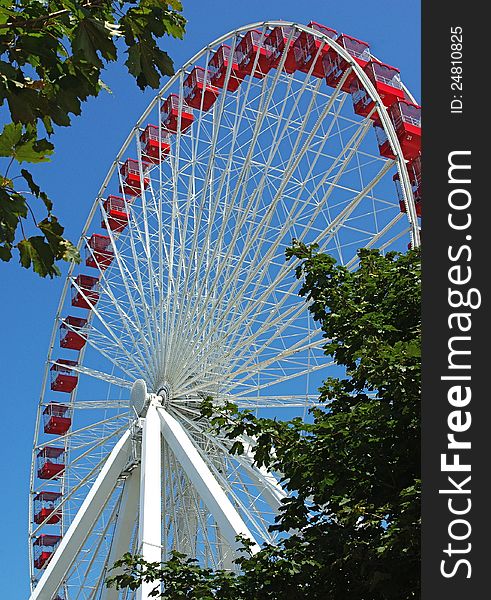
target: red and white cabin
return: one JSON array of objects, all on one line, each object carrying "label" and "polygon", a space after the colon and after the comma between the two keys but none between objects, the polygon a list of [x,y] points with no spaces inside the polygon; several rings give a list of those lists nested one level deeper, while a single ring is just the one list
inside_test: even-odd
[{"label": "red and white cabin", "polygon": [[80,274],[75,279],[71,286],[72,290],[71,304],[75,307],[87,309],[91,309],[97,302],[99,298],[98,285],[99,287],[99,279],[96,277]]},{"label": "red and white cabin", "polygon": [[74,390],[78,383],[78,375],[73,371],[72,367],[77,365],[77,361],[62,359],[58,359],[56,364],[53,364],[50,369],[51,377],[51,390],[56,391],[70,393]]},{"label": "red and white cabin", "polygon": [[[396,100],[405,98],[399,70],[392,66],[371,60],[367,64],[363,69],[373,84],[384,104],[387,107],[391,106]],[[375,104],[361,82],[356,78],[352,81],[351,88],[351,92],[353,103],[355,113],[365,117],[373,110]],[[379,118],[376,111],[371,114],[371,120],[379,122]]]},{"label": "red and white cabin", "polygon": [[[421,107],[406,100],[397,99],[388,109],[389,115],[393,124],[405,159],[410,161],[418,157],[421,152]],[[384,130],[375,123],[375,129],[379,147],[379,151],[382,156],[393,159],[395,156]]]},{"label": "red and white cabin", "polygon": [[168,98],[162,103],[161,110],[161,117],[163,126],[172,133],[177,133],[178,129],[183,133],[192,125],[194,118],[191,108],[182,100],[182,111],[179,110],[180,99],[178,95],[174,94],[170,94]]},{"label": "red and white cabin", "polygon": [[93,234],[87,242],[86,253],[86,259],[85,264],[90,267],[97,268],[103,271],[109,267],[114,257],[114,253],[112,247],[110,237],[98,234]]},{"label": "red and white cabin", "polygon": [[69,316],[63,320],[60,326],[60,347],[79,351],[85,344],[87,340],[87,320],[77,317]]},{"label": "red and white cabin", "polygon": [[183,91],[184,99],[187,105],[199,110],[208,111],[218,98],[219,92],[219,88],[211,84],[210,77],[210,73],[201,67],[195,66],[184,81],[183,86]]},{"label": "red and white cabin", "polygon": [[46,446],[37,453],[38,469],[37,474],[39,479],[50,479],[58,477],[64,472],[65,466],[65,452],[64,448],[56,447]]},{"label": "red and white cabin", "polygon": [[160,163],[167,158],[170,152],[170,136],[169,132],[157,126],[148,124],[140,136],[140,140],[142,145],[142,152],[144,160],[149,163],[156,164]]},{"label": "red and white cabin", "polygon": [[119,196],[110,195],[103,201],[103,207],[107,220],[107,226],[104,217],[101,222],[101,227],[106,229],[108,228],[115,233],[119,233],[124,230],[128,223],[128,214],[124,198]]},{"label": "red and white cabin", "polygon": [[[339,55],[334,49],[330,48],[323,58],[323,64],[327,84],[332,87],[337,87],[345,72],[350,67],[350,63]],[[340,34],[335,41],[346,50],[363,69],[371,59],[369,44],[345,34]],[[356,73],[350,72],[342,87],[342,92],[350,93],[351,84],[356,77]]]},{"label": "red and white cabin", "polygon": [[[322,78],[325,76],[323,62],[323,58],[327,53],[329,49],[329,44],[324,42],[313,35],[302,31],[294,43],[294,51],[296,66],[301,72],[308,73],[311,68],[313,63],[315,63],[312,71],[312,75],[318,78]],[[308,27],[318,31],[331,39],[336,39],[338,34],[335,30],[318,23],[312,21],[308,23]]]},{"label": "red and white cabin", "polygon": [[71,408],[65,404],[55,402],[51,402],[43,409],[44,432],[48,434],[63,435],[70,429],[72,421],[71,416]]},{"label": "red and white cabin", "polygon": [[34,521],[37,525],[43,523],[48,524],[56,524],[60,522],[61,518],[61,512],[55,509],[57,504],[62,495],[60,492],[44,491],[40,491],[34,498]]},{"label": "red and white cabin", "polygon": [[42,534],[33,542],[34,550],[34,567],[39,570],[45,567],[54,553],[61,539],[61,535]]},{"label": "red and white cabin", "polygon": [[[271,68],[277,68],[282,58],[283,53],[288,43],[288,47],[285,60],[282,69],[288,73],[293,73],[297,68],[293,46],[298,35],[294,27],[284,25],[275,27],[265,39],[265,46],[270,52],[270,64]],[[288,41],[292,33],[294,32],[289,42]]]},{"label": "red and white cabin", "polygon": [[[422,212],[421,173],[421,158],[420,156],[407,163],[406,166],[408,172],[414,198],[415,202],[416,213],[418,217],[421,217]],[[400,207],[401,212],[406,213],[406,207],[402,190],[399,173],[396,173],[393,178]]]},{"label": "red and white cabin", "polygon": [[237,45],[236,50],[236,57],[239,70],[246,75],[252,75],[256,78],[264,78],[271,68],[271,48],[265,45],[265,40],[268,34],[259,30],[252,30],[247,32]]},{"label": "red and white cabin", "polygon": [[236,91],[238,87],[242,82],[245,75],[239,69],[236,61],[235,54],[228,45],[222,44],[213,55],[210,60],[208,66],[210,74],[210,83],[219,88],[224,87],[228,67],[231,61],[230,74],[227,84],[227,90],[232,92]]},{"label": "red and white cabin", "polygon": [[142,192],[142,189],[146,189],[149,184],[149,178],[141,174],[139,162],[137,160],[129,158],[123,164],[120,169],[122,180],[122,185],[120,185],[120,191],[131,196],[140,196]]}]

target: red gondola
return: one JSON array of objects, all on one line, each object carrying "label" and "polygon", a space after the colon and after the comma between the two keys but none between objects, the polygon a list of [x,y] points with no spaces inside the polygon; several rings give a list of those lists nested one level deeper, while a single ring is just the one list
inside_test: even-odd
[{"label": "red gondola", "polygon": [[145,189],[149,186],[149,178],[143,175],[140,170],[140,166],[138,161],[134,159],[127,159],[121,167],[122,186],[120,184],[120,191],[131,196],[139,196],[142,192],[142,188]]},{"label": "red gondola", "polygon": [[99,278],[81,274],[76,277],[71,285],[72,292],[71,305],[80,308],[91,309],[91,305],[95,305],[99,298],[98,286],[99,282]]},{"label": "red gondola", "polygon": [[157,164],[166,159],[170,151],[170,136],[169,132],[162,129],[157,126],[148,124],[140,136],[140,140],[142,144],[142,152],[144,160],[150,163]]},{"label": "red gondola", "polygon": [[70,368],[77,365],[76,361],[62,359],[58,359],[56,364],[52,365],[50,370],[51,374],[51,389],[54,391],[58,391],[67,393],[71,393],[75,388],[78,382],[78,375]]},{"label": "red gondola", "polygon": [[171,94],[163,103],[161,109],[161,117],[164,127],[169,131],[173,133],[177,133],[178,129],[183,133],[192,125],[194,118],[192,113],[192,109],[188,107],[186,103],[182,100],[182,112],[179,111],[180,97],[175,94]]},{"label": "red gondola", "polygon": [[[350,66],[347,60],[341,57],[332,47],[325,55],[323,59],[324,70],[327,84],[332,87],[337,87],[339,83],[346,71]],[[371,57],[368,43],[344,34],[340,34],[335,41],[347,51],[362,68],[370,61]],[[356,77],[355,73],[351,72],[346,79],[341,89],[346,93],[350,93],[351,84]]]},{"label": "red gondola", "polygon": [[270,51],[270,64],[271,68],[277,68],[281,60],[286,45],[288,44],[288,48],[283,66],[283,70],[289,73],[293,73],[297,68],[293,46],[298,34],[293,26],[276,26],[265,39],[265,47]]},{"label": "red gondola", "polygon": [[[314,66],[312,70],[312,75],[319,78],[323,78],[325,76],[323,64],[323,58],[327,53],[329,49],[329,44],[324,42],[310,33],[301,32],[294,44],[294,51],[296,66],[301,72],[308,73],[311,68],[313,63],[315,62]],[[336,31],[321,24],[311,21],[307,27],[318,31],[331,39],[335,39],[338,35]]]},{"label": "red gondola", "polygon": [[269,47],[265,46],[266,33],[259,30],[252,30],[247,32],[237,45],[236,50],[236,57],[239,70],[246,75],[252,75],[257,78],[264,78],[271,68],[271,51]]},{"label": "red gondola", "polygon": [[184,81],[183,86],[184,99],[187,105],[199,110],[208,111],[217,99],[219,94],[219,89],[210,83],[210,73],[201,67],[195,66]]},{"label": "red gondola", "polygon": [[68,431],[71,426],[71,409],[67,405],[55,402],[51,402],[43,409],[44,432],[48,434],[64,435]]},{"label": "red gondola", "polygon": [[62,494],[58,492],[46,491],[40,491],[34,498],[34,521],[37,525],[43,523],[48,524],[56,524],[60,522],[62,513],[56,510],[56,505]]},{"label": "red gondola", "polygon": [[421,152],[421,107],[408,101],[399,99],[389,107],[389,113],[398,137],[404,157],[409,161],[418,157]]},{"label": "red gondola", "polygon": [[77,317],[69,316],[60,324],[60,346],[64,348],[71,349],[79,351],[86,344],[87,329],[86,331],[87,320]]},{"label": "red gondola", "polygon": [[51,558],[55,551],[61,539],[60,535],[42,534],[33,542],[34,550],[34,565],[36,569],[43,569]]},{"label": "red gondola", "polygon": [[38,465],[38,469],[37,474],[39,479],[50,479],[58,477],[62,474],[65,468],[64,455],[65,452],[63,448],[46,446],[47,447],[42,448],[37,455]]},{"label": "red gondola", "polygon": [[85,264],[90,267],[97,268],[104,270],[108,268],[114,258],[114,254],[112,249],[110,237],[98,234],[93,234],[87,243],[86,252],[86,260]]},{"label": "red gondola", "polygon": [[[405,159],[410,161],[418,157],[421,151],[421,107],[408,101],[397,99],[388,109],[389,115],[393,124]],[[384,130],[375,123],[375,129],[378,141],[379,149],[381,155],[388,158],[395,158],[394,154]]]},{"label": "red gondola", "polygon": [[[416,213],[418,217],[421,217],[422,212],[421,173],[421,157],[419,156],[406,164],[409,177],[415,202]],[[399,173],[396,173],[393,178],[395,185],[401,212],[406,213],[406,205],[404,201],[404,197],[401,186]]]},{"label": "red gondola", "polygon": [[[124,199],[120,196],[108,196],[104,201],[102,205],[106,214],[106,219],[102,218],[101,225],[104,229],[108,228],[116,233],[120,233],[128,224],[128,214],[126,210],[126,205]],[[107,218],[107,224],[105,223]]]},{"label": "red gondola", "polygon": [[227,84],[227,90],[233,92],[234,92],[243,81],[244,75],[239,69],[236,61],[235,54],[231,50],[230,46],[222,44],[217,50],[211,58],[208,65],[210,73],[210,83],[219,88],[223,88],[225,84],[225,80],[230,60],[232,60],[232,63],[230,67],[230,75]]},{"label": "red gondola", "polygon": [[[391,106],[396,100],[404,98],[404,93],[400,76],[400,72],[397,68],[371,60],[367,64],[363,69],[373,84],[384,104],[387,107]],[[368,116],[373,109],[375,104],[370,96],[358,79],[353,79],[351,86],[351,92],[355,113],[362,116]],[[379,121],[377,112],[375,110],[371,116],[372,120]]]}]

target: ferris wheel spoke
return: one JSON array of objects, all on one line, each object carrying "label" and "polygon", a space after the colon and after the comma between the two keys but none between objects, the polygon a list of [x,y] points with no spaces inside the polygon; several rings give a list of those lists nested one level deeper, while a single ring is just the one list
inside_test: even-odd
[{"label": "ferris wheel spoke", "polygon": [[[75,597],[75,600],[86,597],[86,593],[91,592],[89,597],[94,598],[100,589],[102,575],[104,574],[107,563],[107,553],[104,547],[106,543],[108,533],[115,520],[118,508],[118,503],[115,503],[105,526],[98,534],[94,541],[93,546],[84,548],[86,550],[89,557],[85,571],[80,580],[80,588],[78,593]],[[103,549],[106,555],[103,559],[103,566],[99,569],[101,573],[94,584],[90,584],[89,577],[94,575],[92,570],[97,559],[101,560],[101,556]],[[77,571],[81,570],[81,563],[75,567]]]},{"label": "ferris wheel spoke", "polygon": [[[148,269],[148,260],[143,261],[138,254],[135,239],[137,233],[141,242],[142,236],[135,220],[135,227],[130,229],[129,241],[133,260],[133,265],[137,284],[135,289],[138,291],[138,298],[145,326],[144,331],[146,332],[147,346],[150,350],[155,346],[154,329],[152,326],[152,307],[148,304],[146,296],[142,273],[143,268]],[[149,363],[155,370],[155,354],[150,352],[148,358]]]},{"label": "ferris wheel spoke", "polygon": [[[310,339],[316,336],[317,331],[310,332],[299,340],[280,351],[276,350],[273,345],[276,340],[281,337],[285,330],[290,324],[289,320],[284,320],[284,315],[280,315],[272,325],[268,324],[262,328],[239,341],[232,340],[228,345],[232,350],[224,353],[221,362],[228,365],[221,378],[224,381],[230,377],[235,377],[254,365],[251,372],[255,374],[263,368],[310,348],[320,347],[326,340],[309,343]],[[269,346],[273,348],[274,355],[265,361],[257,361],[257,357],[263,355]],[[269,335],[262,346],[255,347],[255,340],[267,331]],[[188,386],[200,378],[199,374],[187,380]],[[294,318],[299,311],[299,307],[292,307],[291,312],[295,313],[290,322],[294,322]],[[248,360],[243,360],[245,356],[250,356]],[[241,366],[237,370],[237,365]],[[183,383],[182,378],[179,383]]]},{"label": "ferris wheel spoke", "polygon": [[75,430],[68,431],[62,435],[55,437],[36,446],[35,450],[39,450],[45,447],[55,445],[59,443],[63,443],[71,438],[73,439],[82,435],[88,432],[92,432],[99,427],[103,426],[118,420],[124,419],[128,420],[129,413],[125,412],[109,417],[108,418]]},{"label": "ferris wheel spoke", "polygon": [[[100,281],[101,289],[104,295],[115,309],[119,318],[120,327],[122,326],[132,341],[134,347],[142,362],[147,362],[150,357],[150,352],[147,347],[147,359],[144,358],[141,352],[142,343],[137,343],[134,332],[141,328],[139,317],[127,280],[127,276],[132,277],[127,271],[121,256],[118,252],[114,237],[109,226],[107,225],[116,260],[122,277],[129,302],[135,321],[128,315],[116,298],[112,290],[111,284],[111,280],[102,277]],[[90,303],[92,311],[103,325],[117,345],[121,343],[112,328],[108,324],[97,307]],[[143,348],[147,345],[143,343]]]},{"label": "ferris wheel spoke", "polygon": [[313,394],[293,395],[286,396],[278,395],[270,396],[266,395],[245,397],[247,396],[237,396],[218,394],[214,399],[216,404],[220,406],[220,403],[231,402],[237,404],[240,409],[251,410],[266,408],[302,408],[310,406],[315,406],[318,402],[318,395]]},{"label": "ferris wheel spoke", "polygon": [[[331,223],[325,235],[325,244],[329,243],[331,239],[335,236],[343,225],[359,204],[372,190],[391,168],[393,163],[390,161],[386,161],[378,173],[355,197],[339,214]],[[331,185],[327,193],[331,193],[332,185]],[[321,234],[320,233],[317,239],[319,239]]]},{"label": "ferris wheel spoke", "polygon": [[[388,247],[392,246],[396,240],[403,236],[408,234],[409,230],[408,228],[405,228],[394,237],[386,241],[384,245],[378,246],[379,241],[384,238],[385,235],[394,228],[395,225],[403,218],[403,214],[399,213],[382,229],[376,234],[372,238],[365,246],[367,248],[378,247],[381,251]],[[346,263],[346,268],[350,269],[358,261],[358,257],[354,255],[351,260]]]},{"label": "ferris wheel spoke", "polygon": [[248,528],[236,512],[222,489],[211,474],[209,468],[199,454],[196,448],[191,442],[179,422],[163,409],[159,407],[158,412],[161,422],[162,434],[173,451],[194,486],[214,517],[228,543],[233,547],[237,547],[236,536],[240,534],[245,536],[253,542],[252,551],[260,549]]},{"label": "ferris wheel spoke", "polygon": [[[334,182],[331,183],[328,193],[329,195],[331,193],[337,180],[341,177],[343,170],[349,163],[357,147],[361,142],[367,131],[368,125],[366,121],[352,137],[348,146],[348,147],[352,146],[352,150],[346,159],[343,164],[343,168],[339,170],[335,178]],[[341,159],[342,155],[339,155],[332,165],[331,170],[326,173],[323,180],[326,180],[330,173]],[[228,285],[224,285],[221,296],[215,301],[215,305],[221,300],[226,289],[228,291]],[[238,306],[240,301],[240,296],[235,303],[231,303],[232,306]],[[247,283],[242,286],[243,294],[247,289]],[[266,252],[265,260],[270,258]],[[199,318],[195,321],[199,322]],[[386,173],[383,168],[383,173]],[[376,181],[372,184],[375,185]],[[251,271],[254,275],[254,271]],[[278,241],[276,245],[280,242]]]},{"label": "ferris wheel spoke", "polygon": [[[141,365],[135,361],[133,357],[127,350],[122,342],[121,335],[117,340],[117,344],[94,326],[92,326],[90,332],[86,339],[86,344],[96,350],[99,354],[103,356],[113,365],[124,373],[131,379],[136,379],[139,375],[144,377],[146,373]],[[115,344],[120,351],[120,353],[115,352]],[[76,329],[71,329],[76,332]]]},{"label": "ferris wheel spoke", "polygon": [[[392,162],[387,161],[379,172],[354,199],[336,218],[332,220],[329,229],[329,235],[327,235],[323,232],[324,242],[321,248],[326,246],[329,242],[336,234],[343,224],[359,203],[373,188],[387,172],[392,165]],[[392,223],[387,226],[387,230],[391,228],[401,217],[397,216]],[[289,268],[292,269],[294,264],[288,266],[284,265],[281,269]],[[328,192],[329,194],[332,189],[332,182]],[[318,216],[314,214],[311,220]],[[321,242],[320,237],[315,240]],[[274,284],[271,288],[275,288]],[[247,289],[246,285],[243,289]]]},{"label": "ferris wheel spoke", "polygon": [[[70,465],[65,467],[64,473],[64,477],[71,477],[72,481],[85,484],[88,480],[87,478],[98,472],[97,469],[104,465],[107,455],[101,451],[110,440],[126,431],[127,424],[90,443],[76,448],[81,449],[90,445],[89,449],[71,459]],[[82,463],[88,457],[92,457],[92,462],[96,461],[95,467],[90,468],[86,467],[83,471],[79,468],[78,463]],[[100,449],[103,456],[101,459],[96,455],[94,460],[95,451]],[[70,495],[65,494],[60,505],[70,499]]]},{"label": "ferris wheel spoke", "polygon": [[[148,305],[140,271],[140,260],[136,248],[135,237],[141,241],[142,236],[138,227],[138,220],[132,207],[132,222],[135,226],[130,228],[129,245],[130,254],[127,258],[132,260],[132,268],[126,264],[127,260],[123,252],[120,251],[118,243],[109,226],[108,230],[114,254],[119,270],[120,278],[125,290],[127,299],[131,308],[138,330],[143,330],[142,316],[149,336],[145,336],[146,340],[152,340],[149,316],[150,309]],[[147,350],[147,360],[151,365],[153,357],[150,344],[146,341],[145,346]],[[115,299],[108,285],[106,291],[113,301],[114,305],[118,308],[120,303]],[[137,293],[136,297],[140,305],[141,311],[137,308],[133,291]],[[120,174],[120,185],[123,187],[121,176]],[[108,271],[111,273],[112,269]]]},{"label": "ferris wheel spoke", "polygon": [[[261,517],[260,513],[254,509],[253,497],[265,491],[265,477],[260,478],[251,465],[246,471],[250,472],[259,489],[256,484],[255,494],[251,495],[251,491],[244,482],[240,472],[243,465],[240,460],[235,460],[235,464],[232,463],[228,454],[228,448],[223,444],[218,444],[215,436],[202,432],[186,418],[185,422],[194,430],[197,439],[203,436],[208,441],[208,446],[202,450],[201,454],[219,483],[229,496],[235,506],[261,538],[265,537],[271,542],[273,538],[267,532],[269,523]],[[235,487],[241,488],[240,495],[234,492]],[[242,496],[251,499],[250,503],[245,502]],[[271,500],[277,508],[278,502],[271,497]],[[267,490],[271,493],[271,484]]]},{"label": "ferris wheel spoke", "polygon": [[307,368],[291,373],[279,376],[272,376],[272,379],[261,383],[248,383],[246,379],[244,379],[240,382],[236,382],[231,380],[225,385],[223,387],[224,391],[232,391],[240,385],[244,390],[237,389],[234,393],[238,397],[244,394],[254,391],[258,392],[262,390],[273,386],[296,378],[300,379],[305,376],[314,372],[334,366],[336,363],[333,361],[329,361],[324,364],[317,364]]},{"label": "ferris wheel spoke", "polygon": [[[248,206],[244,206],[245,198],[245,189],[244,182],[247,182],[251,165],[251,161],[253,154],[262,125],[267,113],[268,107],[273,97],[271,91],[265,92],[265,86],[263,83],[263,91],[260,101],[259,113],[252,132],[252,136],[244,162],[238,180],[227,208],[228,214],[226,213],[222,221],[222,229],[215,244],[215,247],[208,263],[212,265],[217,252],[220,253],[223,241],[224,225],[230,216],[232,209],[236,203],[239,193],[242,187],[242,193],[238,204],[239,210],[244,207],[243,213],[246,214]],[[237,227],[230,245],[233,246],[235,237],[240,229]],[[194,282],[191,286],[193,288],[197,285],[199,285],[196,276]],[[243,100],[243,112],[247,105],[246,100]],[[252,82],[248,82],[247,92],[249,92]],[[248,205],[250,207],[254,200],[250,199]],[[278,71],[274,81],[280,76]],[[207,277],[207,273],[205,273],[205,281]]]},{"label": "ferris wheel spoke", "polygon": [[182,472],[180,477],[176,477],[177,483],[177,491],[179,498],[179,507],[177,521],[174,523],[175,531],[181,538],[177,540],[176,547],[177,550],[191,557],[196,556],[196,545],[198,530],[198,517],[194,509],[196,508],[196,499],[190,496],[190,484]]},{"label": "ferris wheel spoke", "polygon": [[[407,229],[402,230],[384,243],[378,246],[379,251],[383,252],[388,248],[392,247],[395,242],[396,242],[404,236],[408,237],[407,236],[409,232],[409,228],[405,228]],[[349,265],[352,270],[353,266],[359,261],[358,257],[354,257],[354,261],[350,261]]]},{"label": "ferris wheel spoke", "polygon": [[[258,192],[256,191],[250,198],[248,204],[242,212],[241,220],[238,223],[236,229],[237,232],[241,230],[241,226],[245,224],[245,219],[255,202]],[[210,264],[213,264],[214,260],[221,248],[221,244],[224,238],[225,228],[227,219],[223,219],[222,228],[219,233],[218,240],[218,244],[215,244],[215,250],[211,257]],[[286,127],[281,131],[278,125],[270,152],[270,162],[276,151],[278,143],[278,136],[280,139],[283,137]],[[230,256],[230,253],[234,246],[236,240],[232,239],[227,253],[221,263],[221,270],[225,269],[228,262],[227,260]],[[242,196],[239,206],[242,206],[245,196],[246,184],[244,182]],[[211,228],[209,226],[207,233],[206,244],[209,244]],[[251,223],[255,224],[257,220],[254,208]],[[246,171],[249,167],[245,162],[242,168],[242,172]],[[215,276],[216,280],[220,275],[220,267],[218,272]],[[195,275],[194,285],[197,285],[197,280]],[[204,276],[205,280],[209,272],[207,271]],[[300,100],[300,93],[296,100]],[[265,180],[265,174],[263,174],[262,179]],[[195,307],[197,306],[197,302],[195,302]],[[197,268],[197,275],[199,270]]]},{"label": "ferris wheel spoke", "polygon": [[[77,498],[77,493],[83,489],[89,483],[94,480],[94,475],[97,475],[104,464],[107,457],[103,457],[76,485],[71,487],[70,491],[65,493],[57,506],[57,510],[66,510],[68,505]],[[30,538],[34,538],[42,529],[43,524],[39,524],[30,534]],[[38,489],[34,489],[30,492],[33,495],[42,490],[43,485]]]},{"label": "ferris wheel spoke", "polygon": [[54,596],[59,586],[92,528],[94,522],[104,507],[109,496],[117,484],[119,476],[128,459],[130,448],[130,432],[128,431],[118,442],[109,456],[106,463],[67,531],[45,570],[39,582],[31,595],[31,600],[41,600],[45,598]]},{"label": "ferris wheel spoke", "polygon": [[[71,365],[70,368],[74,371],[91,377],[109,383],[118,387],[127,388],[132,388],[132,381],[125,380],[121,378],[99,371],[80,365]],[[60,364],[55,361],[52,361],[52,364]]]},{"label": "ferris wheel spoke", "polygon": [[[128,551],[135,526],[135,516],[138,512],[138,504],[140,492],[140,467],[136,465],[136,468],[129,473],[124,482],[116,520],[115,528],[110,549],[108,553],[105,565],[101,572],[101,579],[105,579],[110,573],[113,577],[121,572],[119,569],[109,572],[115,562],[119,559]],[[119,592],[113,587],[109,588],[105,586],[101,591],[101,600],[117,600],[119,596]],[[96,589],[100,589],[98,585]]]},{"label": "ferris wheel spoke", "polygon": [[74,403],[75,408],[78,410],[112,410],[127,409],[128,405],[128,399],[112,399],[88,400],[81,400],[77,398],[77,399]]},{"label": "ferris wheel spoke", "polygon": [[[151,341],[153,351],[157,346],[159,339],[158,333],[153,326],[153,321],[154,317],[157,313],[157,301],[155,295],[154,277],[155,278],[153,261],[151,250],[151,239],[149,229],[149,214],[147,204],[147,192],[143,190],[141,196],[143,220],[143,229],[141,242],[144,250],[143,271],[147,275],[148,281],[148,288],[146,294],[150,299],[150,308],[149,313],[145,312],[149,338]],[[141,173],[145,172],[142,163],[142,155],[139,137],[137,135],[136,139],[138,150],[138,159]],[[139,280],[143,289],[143,280],[139,270],[137,270]],[[153,189],[149,191],[150,195],[153,193]],[[155,350],[151,353],[155,357]],[[145,306],[149,306],[146,301]]]},{"label": "ferris wheel spoke", "polygon": [[[195,233],[199,230],[204,211],[208,188],[211,177],[215,164],[217,138],[221,122],[222,115],[224,114],[223,107],[225,102],[226,96],[222,95],[219,101],[222,110],[217,111],[218,116],[213,128],[210,153],[211,157],[207,164],[205,179],[196,218]],[[181,275],[185,270],[184,288],[189,282],[190,269],[185,269],[185,254],[182,250],[180,254],[175,285],[178,290],[181,283]],[[189,219],[189,215],[191,206],[189,195],[188,194],[182,237],[182,246],[185,247],[186,242],[185,233],[187,229],[186,225]],[[190,251],[190,256],[195,257],[198,243],[198,235],[193,235]],[[231,145],[235,146],[235,139],[238,134],[237,120],[238,116],[237,111],[234,115],[234,123],[232,129],[234,138]],[[208,208],[210,221],[212,221],[216,213],[218,202]],[[176,316],[177,304],[174,303],[169,321],[175,324]],[[223,181],[228,169],[224,169],[221,179]],[[200,259],[196,270],[199,271],[201,264],[201,259]],[[229,74],[231,70],[231,63],[226,70]],[[170,345],[172,346],[173,340],[173,336],[171,332]],[[163,312],[161,312],[161,323],[163,323]],[[228,161],[232,161],[232,156],[230,156]],[[167,362],[167,352],[165,359]],[[174,327],[174,331],[178,327]]]},{"label": "ferris wheel spoke", "polygon": [[[234,369],[232,367],[223,375],[222,380],[224,382],[231,379],[241,382],[246,381],[258,374],[265,373],[267,369],[274,365],[278,368],[283,369],[286,359],[294,357],[298,353],[312,349],[321,348],[321,343],[317,340],[310,343],[306,343],[302,340],[294,345],[294,347],[286,349],[278,353],[274,353],[272,356],[261,361],[258,361],[253,357],[242,363],[237,362],[238,368]],[[242,374],[245,377],[239,378]]]},{"label": "ferris wheel spoke", "polygon": [[[252,478],[257,486],[264,493],[267,503],[274,509],[278,509],[282,499],[288,496],[281,487],[276,479],[267,469],[254,467],[253,464],[254,459],[251,450],[250,444],[245,444],[245,455],[240,455],[234,456],[234,460],[241,465]],[[186,417],[181,417],[187,426],[196,432],[205,436],[214,446],[218,447],[223,455],[228,457],[231,445],[229,440],[223,439],[213,433],[212,435],[202,429],[196,420],[192,420]],[[179,415],[175,413],[173,414],[178,417]]]}]

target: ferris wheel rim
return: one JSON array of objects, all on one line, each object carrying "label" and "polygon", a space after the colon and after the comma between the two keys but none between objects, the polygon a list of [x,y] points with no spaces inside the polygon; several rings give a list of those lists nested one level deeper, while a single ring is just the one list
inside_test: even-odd
[{"label": "ferris wheel rim", "polygon": [[[111,166],[93,204],[79,241],[78,247],[80,251],[85,243],[87,232],[100,205],[100,201],[113,175],[118,167],[120,160],[128,148],[135,134],[153,109],[157,106],[167,91],[184,76],[186,69],[208,53],[211,48],[215,47],[234,36],[249,31],[261,26],[265,32],[267,27],[283,26],[292,26],[313,35],[318,38],[329,39],[329,44],[342,56],[349,61],[354,71],[366,87],[368,92],[374,95],[382,122],[384,122],[384,114],[388,130],[392,128],[394,146],[399,150],[397,154],[403,186],[410,190],[411,186],[405,169],[401,167],[403,156],[397,138],[386,109],[377,92],[359,65],[340,47],[331,39],[321,34],[315,30],[299,24],[282,21],[265,21],[242,27],[222,36],[201,50],[181,67],[176,73],[158,93],[138,120],[120,149],[116,159]],[[54,324],[46,366],[40,402],[38,410],[40,410],[45,397],[49,369],[52,364],[52,354],[63,307],[65,305],[68,289],[75,266],[71,264],[66,278]],[[31,484],[34,478],[34,471],[31,464]],[[37,431],[34,439],[39,439]],[[412,216],[409,211],[408,218]],[[38,448],[34,447],[33,453]],[[420,242],[416,241],[415,246]]]}]

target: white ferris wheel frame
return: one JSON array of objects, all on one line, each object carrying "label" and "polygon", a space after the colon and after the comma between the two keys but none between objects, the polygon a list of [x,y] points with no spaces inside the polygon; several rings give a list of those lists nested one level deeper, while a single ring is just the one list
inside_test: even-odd
[{"label": "white ferris wheel frame", "polygon": [[[212,514],[228,544],[238,550],[236,535],[242,535],[251,540],[254,553],[259,546],[252,533],[228,498],[217,478],[204,461],[184,428],[165,408],[166,391],[162,390],[160,395],[153,393],[145,394],[145,412],[137,415],[133,425],[124,432],[102,464],[101,470],[79,510],[63,536],[60,544],[31,594],[30,600],[51,600],[59,589],[94,523],[97,519],[118,482],[124,477],[124,487],[109,560],[113,562],[127,550],[130,540],[130,523],[139,509],[138,552],[148,561],[161,562],[161,549],[160,524],[162,520],[161,491],[161,447],[163,439],[169,445],[187,476]],[[165,85],[134,126],[119,152],[106,177],[90,212],[78,245],[79,252],[83,249],[89,228],[100,205],[100,201],[124,154],[152,111],[176,82],[181,81],[180,100],[182,104],[182,74],[209,51],[231,38],[259,28],[263,32],[277,26],[293,26],[296,31],[305,32],[326,43],[346,61],[373,100],[381,122],[396,158],[389,166],[396,163],[405,202],[412,247],[420,246],[420,233],[411,184],[398,138],[388,112],[370,79],[349,53],[334,40],[301,24],[278,21],[266,21],[245,26],[221,36],[190,59]],[[267,503],[276,510],[286,495],[274,476],[264,469],[249,468],[249,475],[263,487]],[[42,386],[41,403],[45,395],[50,366],[57,363],[51,359],[60,318],[69,286],[74,283],[72,275],[75,266],[71,265],[64,285],[50,342],[47,364]],[[142,432],[142,446],[139,464],[134,464],[131,440],[136,427]],[[137,600],[146,600],[154,584],[146,584],[138,591]],[[129,387],[127,382],[115,376],[100,377],[122,387]],[[115,600],[119,595],[112,589],[104,589],[102,598]],[[35,475],[34,462],[31,471],[31,490]],[[286,57],[286,49],[282,54],[279,71]],[[40,419],[38,415],[35,435],[37,440]],[[79,365],[76,370],[83,375],[85,368]],[[334,94],[339,93],[343,78]],[[92,306],[93,312],[97,315],[97,308]],[[33,515],[30,507],[30,523]]]}]

